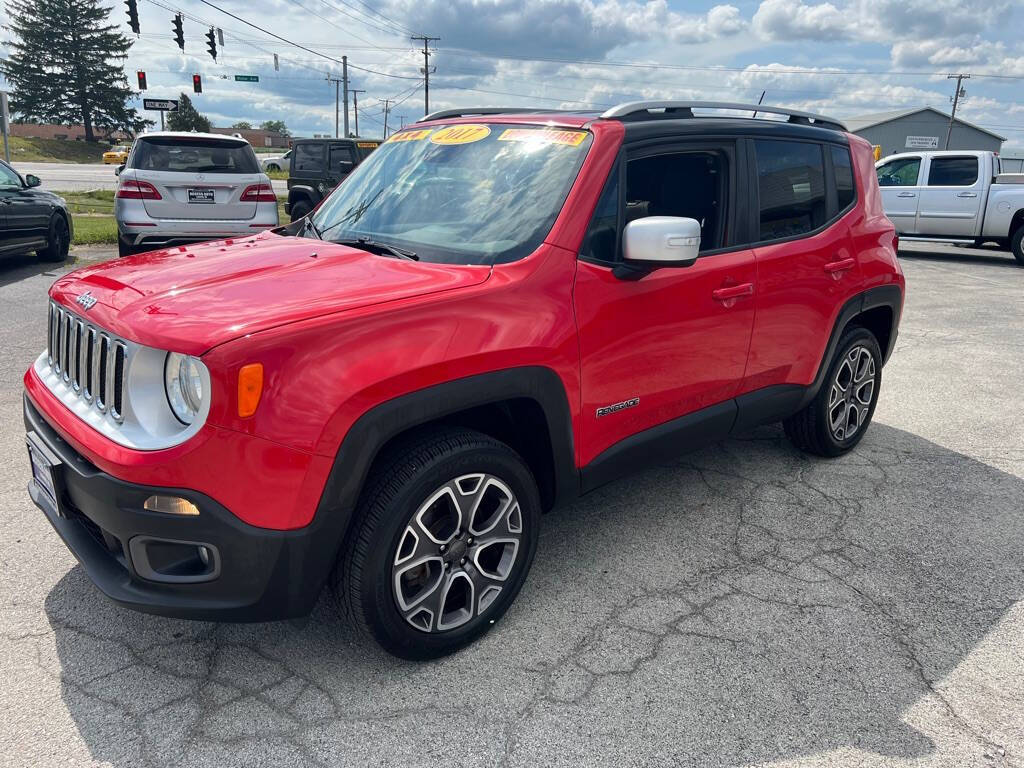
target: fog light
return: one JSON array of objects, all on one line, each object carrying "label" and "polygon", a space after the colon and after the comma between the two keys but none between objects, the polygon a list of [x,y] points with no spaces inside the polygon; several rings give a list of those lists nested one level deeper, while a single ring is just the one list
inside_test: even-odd
[{"label": "fog light", "polygon": [[151,511],[179,515],[195,516],[199,515],[199,510],[197,506],[188,500],[178,497],[157,495],[153,495],[146,499],[144,503],[144,509]]}]

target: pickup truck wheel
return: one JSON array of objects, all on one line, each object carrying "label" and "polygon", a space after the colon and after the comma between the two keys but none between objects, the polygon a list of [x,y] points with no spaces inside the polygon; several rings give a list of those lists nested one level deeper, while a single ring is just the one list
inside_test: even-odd
[{"label": "pickup truck wheel", "polygon": [[294,222],[306,216],[312,209],[308,202],[304,201],[298,201],[291,206],[290,215],[291,221]]},{"label": "pickup truck wheel", "polygon": [[1011,237],[1010,246],[1011,250],[1015,258],[1021,266],[1024,266],[1024,226],[1019,226]]},{"label": "pickup truck wheel", "polygon": [[821,456],[836,457],[849,451],[862,439],[870,423],[877,402],[881,381],[882,362],[880,348],[873,334],[865,328],[853,326],[843,334],[824,381],[817,395],[804,409],[783,422],[787,436],[800,449]]},{"label": "pickup truck wheel", "polygon": [[509,447],[481,433],[462,429],[436,429],[422,434],[391,452],[367,482],[368,491],[361,500],[352,534],[335,574],[335,590],[351,620],[389,652],[405,659],[431,659],[452,653],[488,631],[514,601],[525,579],[536,550],[540,515],[539,495],[533,477],[522,459]]}]

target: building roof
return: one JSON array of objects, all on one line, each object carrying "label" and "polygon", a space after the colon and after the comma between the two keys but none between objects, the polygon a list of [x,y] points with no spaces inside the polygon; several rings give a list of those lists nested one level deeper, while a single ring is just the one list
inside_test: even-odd
[{"label": "building roof", "polygon": [[[931,112],[943,118],[948,120],[949,115],[933,107],[928,106],[885,112],[875,113],[846,118],[845,123],[849,131],[854,132],[925,112]],[[1002,141],[1006,141],[1006,137],[959,118],[955,118],[955,122],[994,137]]]}]

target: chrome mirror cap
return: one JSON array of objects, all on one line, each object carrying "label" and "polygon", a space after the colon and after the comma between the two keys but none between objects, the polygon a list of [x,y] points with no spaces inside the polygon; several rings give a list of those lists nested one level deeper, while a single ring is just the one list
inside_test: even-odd
[{"label": "chrome mirror cap", "polygon": [[624,257],[627,261],[669,266],[687,266],[694,263],[698,256],[701,239],[701,224],[693,218],[661,216],[651,216],[631,221],[625,228],[623,238],[623,247]]}]

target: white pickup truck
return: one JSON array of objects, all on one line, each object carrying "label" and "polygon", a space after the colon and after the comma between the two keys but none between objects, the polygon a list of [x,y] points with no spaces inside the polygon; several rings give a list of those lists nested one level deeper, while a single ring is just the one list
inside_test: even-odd
[{"label": "white pickup truck", "polygon": [[926,151],[895,154],[884,158],[875,164],[885,212],[895,226],[901,239],[968,244],[995,243],[1010,250],[1020,264],[1024,267],[1024,174],[1002,174],[998,156],[991,151]]}]

